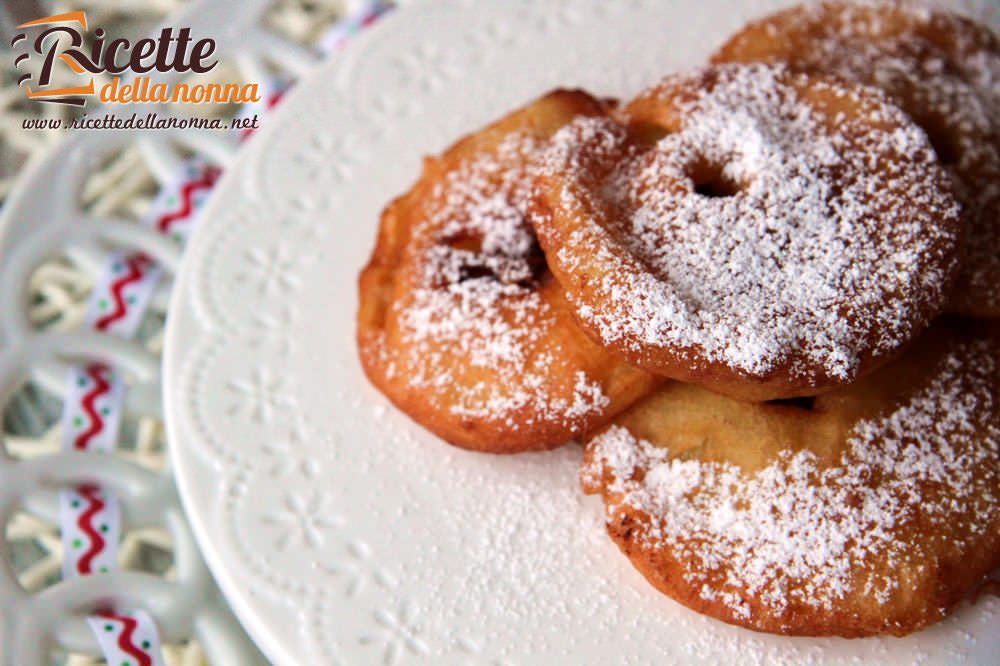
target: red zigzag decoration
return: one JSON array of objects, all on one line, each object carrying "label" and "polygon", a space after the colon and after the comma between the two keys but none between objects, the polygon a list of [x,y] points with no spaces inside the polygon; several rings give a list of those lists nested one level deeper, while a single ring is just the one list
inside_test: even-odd
[{"label": "red zigzag decoration", "polygon": [[112,324],[121,319],[127,314],[127,307],[124,300],[123,291],[128,285],[139,281],[143,278],[145,269],[150,265],[151,261],[146,255],[140,253],[129,257],[124,260],[129,271],[123,276],[113,282],[110,288],[115,307],[114,311],[102,317],[95,322],[95,327],[99,330],[104,331]]},{"label": "red zigzag decoration", "polygon": [[85,373],[95,382],[95,386],[85,395],[82,401],[82,407],[90,420],[90,425],[88,429],[78,435],[74,442],[74,448],[78,450],[86,450],[91,439],[102,431],[105,425],[103,418],[96,410],[95,403],[98,398],[109,393],[111,385],[104,376],[109,368],[100,364],[94,364],[87,366]]},{"label": "red zigzag decoration", "polygon": [[106,505],[98,494],[99,490],[96,486],[88,485],[78,487],[78,491],[89,503],[88,509],[81,513],[77,521],[77,526],[90,538],[90,547],[77,563],[78,572],[84,576],[92,573],[92,561],[104,548],[106,544],[99,532],[95,530],[92,521],[95,515],[104,509]]},{"label": "red zigzag decoration", "polygon": [[200,180],[185,183],[181,191],[181,208],[172,212],[163,215],[156,221],[156,228],[162,233],[167,233],[174,222],[188,217],[193,209],[193,198],[196,193],[202,190],[211,188],[215,183],[220,173],[218,169],[208,168]]},{"label": "red zigzag decoration", "polygon": [[135,658],[140,666],[152,666],[152,661],[150,657],[137,646],[133,643],[133,635],[139,623],[133,618],[106,611],[99,613],[100,616],[123,623],[124,629],[117,641],[118,647],[124,652]]}]

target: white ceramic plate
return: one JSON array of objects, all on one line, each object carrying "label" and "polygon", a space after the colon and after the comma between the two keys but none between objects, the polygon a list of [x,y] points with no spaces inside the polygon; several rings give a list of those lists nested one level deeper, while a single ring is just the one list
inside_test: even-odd
[{"label": "white ceramic plate", "polygon": [[599,502],[582,496],[576,483],[580,448],[506,458],[478,455],[451,448],[409,422],[365,382],[356,358],[354,340],[355,276],[370,253],[380,208],[415,179],[422,154],[441,150],[454,139],[555,86],[582,86],[601,94],[628,96],[667,72],[700,63],[722,39],[749,18],[787,4],[781,0],[568,0],[560,3],[468,1],[402,9],[359,39],[346,54],[298,87],[221,185],[192,244],[173,305],[166,359],[166,407],[179,487],[207,559],[240,617],[273,660],[282,664],[432,663],[437,664],[854,663],[855,658],[887,664],[993,662],[1000,651],[1000,602],[991,598],[910,639],[838,640],[792,639],[755,634],[696,615],[655,592],[605,538]]}]

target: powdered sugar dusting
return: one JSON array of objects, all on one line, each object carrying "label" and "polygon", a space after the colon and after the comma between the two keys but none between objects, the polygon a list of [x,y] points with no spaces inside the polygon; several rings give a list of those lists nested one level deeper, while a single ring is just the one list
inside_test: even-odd
[{"label": "powdered sugar dusting", "polygon": [[[606,343],[622,341],[634,348],[669,349],[761,377],[784,367],[796,378],[832,377],[842,381],[852,379],[864,358],[890,353],[912,337],[942,304],[955,263],[958,206],[947,191],[925,135],[873,91],[860,94],[829,81],[808,83],[809,94],[848,109],[848,113],[822,112],[801,100],[806,82],[781,70],[760,65],[719,68],[709,89],[697,90],[701,75],[669,78],[645,95],[671,105],[676,94],[690,99],[676,104],[684,126],[648,147],[632,144],[621,127],[607,119],[579,118],[556,135],[548,163],[549,173],[566,180],[558,201],[565,219],[585,221],[551,259],[570,274],[586,265],[605,265],[592,300],[571,292],[580,316],[594,327]],[[700,170],[738,190],[720,197],[697,192],[693,174]],[[834,123],[839,131],[829,133],[825,124]]]},{"label": "powdered sugar dusting", "polygon": [[[536,139],[523,133],[507,137],[494,153],[484,153],[447,174],[425,203],[426,217],[413,232],[413,246],[404,261],[416,279],[412,289],[392,305],[392,318],[398,323],[399,344],[383,349],[391,377],[404,376],[409,386],[441,402],[440,406],[458,416],[501,422],[511,428],[531,428],[541,421],[566,424],[602,411],[609,401],[595,381],[550,339],[557,314],[541,288],[544,263],[526,215],[530,192],[529,164],[538,147]],[[556,385],[555,376],[562,376],[567,385]]]},{"label": "powdered sugar dusting", "polygon": [[996,160],[996,146],[976,140],[994,134],[1000,114],[1000,52],[997,40],[986,26],[973,26],[947,11],[898,2],[860,2],[855,1],[811,3],[783,15],[771,30],[776,34],[808,35],[810,48],[797,51],[791,63],[793,67],[833,73],[845,79],[873,84],[887,91],[917,118],[933,118],[943,122],[943,131],[960,143],[948,151],[961,167],[967,168],[985,159]]},{"label": "powdered sugar dusting", "polygon": [[648,515],[633,538],[653,550],[665,549],[687,568],[686,579],[706,600],[721,600],[740,618],[750,612],[749,599],[759,600],[767,611],[781,617],[795,605],[826,609],[860,594],[886,604],[897,592],[908,595],[906,577],[924,562],[929,567],[945,542],[957,552],[975,551],[977,542],[996,533],[1000,519],[997,460],[1000,455],[1000,405],[996,405],[997,347],[987,340],[952,345],[922,389],[914,389],[914,396],[887,414],[859,421],[850,432],[838,462],[826,467],[810,449],[786,450],[770,464],[750,475],[734,464],[674,459],[670,451],[634,437],[626,428],[615,426],[590,442],[584,477],[592,487],[603,479],[609,522],[626,506]]},{"label": "powdered sugar dusting", "polygon": [[[773,40],[773,56],[798,70],[829,73],[882,88],[931,134],[931,138],[952,175],[969,224],[968,255],[958,298],[981,308],[1000,309],[1000,224],[997,220],[1000,207],[1000,42],[986,26],[976,26],[946,11],[897,2],[854,2],[811,3],[763,21],[768,38]],[[756,59],[767,55],[756,40],[757,31],[752,27],[747,35],[739,35],[720,52],[719,58],[740,60],[747,54]]]}]

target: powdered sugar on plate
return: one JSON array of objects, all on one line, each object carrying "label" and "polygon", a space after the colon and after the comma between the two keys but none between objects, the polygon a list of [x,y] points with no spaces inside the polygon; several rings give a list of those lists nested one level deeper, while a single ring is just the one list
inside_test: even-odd
[{"label": "powdered sugar on plate", "polygon": [[546,168],[554,181],[562,184],[553,225],[562,225],[568,240],[548,257],[562,275],[591,270],[603,277],[588,283],[589,294],[569,289],[579,314],[607,343],[690,355],[693,364],[715,362],[755,377],[785,369],[798,379],[851,381],[866,358],[891,354],[916,334],[942,305],[956,262],[959,211],[924,134],[874,90],[860,91],[832,81],[808,81],[779,69],[763,66],[733,66],[668,79],[639,98],[639,103],[671,106],[680,126],[651,145],[637,146],[622,127],[607,119],[580,118],[557,134]]},{"label": "powdered sugar on plate", "polygon": [[780,618],[794,606],[830,609],[852,598],[872,598],[883,604],[911,593],[915,578],[949,566],[938,559],[981,550],[1000,527],[998,406],[995,402],[997,375],[997,345],[981,339],[952,345],[922,387],[915,387],[911,397],[886,413],[857,422],[849,432],[839,458],[826,466],[806,443],[794,442],[772,462],[750,474],[734,464],[672,458],[672,452],[635,437],[626,428],[614,426],[588,443],[589,455],[583,478],[592,487],[603,482],[609,522],[627,506],[646,516],[631,538],[652,550],[665,550],[686,568],[685,579],[708,601],[722,600],[737,618],[749,619],[752,601]]}]

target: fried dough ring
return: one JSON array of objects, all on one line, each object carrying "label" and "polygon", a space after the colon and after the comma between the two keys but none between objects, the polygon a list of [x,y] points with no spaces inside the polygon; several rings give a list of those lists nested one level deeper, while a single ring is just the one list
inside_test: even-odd
[{"label": "fried dough ring", "polygon": [[654,587],[698,612],[751,629],[782,634],[856,637],[879,634],[905,635],[943,618],[1000,564],[1000,338],[996,331],[976,330],[947,321],[937,324],[899,360],[852,386],[817,397],[813,405],[740,403],[687,384],[669,383],[618,417],[614,424],[587,443],[582,480],[587,493],[604,495],[608,534]]},{"label": "fried dough ring", "polygon": [[968,237],[968,253],[948,309],[982,317],[1000,317],[1000,40],[989,28],[947,11],[905,6],[900,3],[864,4],[836,1],[792,8],[748,25],[730,40],[714,55],[713,62],[783,62],[796,71],[834,74],[853,81],[880,87],[927,132],[938,154],[950,172],[963,205]]},{"label": "fried dough ring", "polygon": [[751,402],[815,394],[855,380],[894,357],[940,311],[957,267],[960,210],[925,135],[877,90],[762,65],[736,65],[668,77],[623,108],[624,125],[606,118],[582,117],[556,133],[540,183],[536,230],[552,271],[566,290],[582,326],[637,367]]},{"label": "fried dough ring", "polygon": [[605,105],[580,91],[556,91],[455,144],[439,157],[426,159],[422,176],[409,192],[392,202],[384,211],[374,252],[359,281],[358,343],[362,365],[372,383],[410,417],[454,445],[481,451],[503,453],[552,448],[602,424],[652,388],[657,380],[624,364],[594,343],[575,325],[561,290],[548,272],[525,214],[530,191],[529,164],[537,148],[575,115],[604,113]]}]

